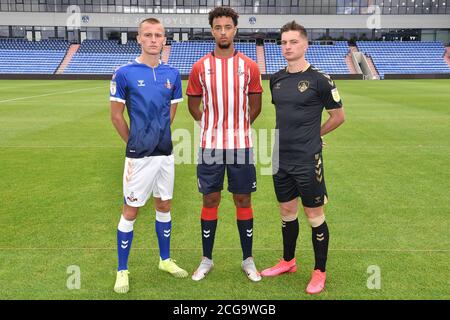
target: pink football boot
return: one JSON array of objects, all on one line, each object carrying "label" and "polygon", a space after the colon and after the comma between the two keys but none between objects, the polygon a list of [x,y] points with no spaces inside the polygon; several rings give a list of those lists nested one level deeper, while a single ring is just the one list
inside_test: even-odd
[{"label": "pink football boot", "polygon": [[322,272],[318,269],[317,269],[312,272],[312,274],[311,279],[305,291],[309,294],[315,294],[319,293],[323,290],[325,286],[326,276],[326,272]]},{"label": "pink football boot", "polygon": [[286,272],[291,273],[296,272],[297,269],[296,260],[294,257],[293,259],[289,261],[284,261],[286,260],[282,259],[274,266],[266,269],[261,272],[262,277],[263,276],[277,276]]}]

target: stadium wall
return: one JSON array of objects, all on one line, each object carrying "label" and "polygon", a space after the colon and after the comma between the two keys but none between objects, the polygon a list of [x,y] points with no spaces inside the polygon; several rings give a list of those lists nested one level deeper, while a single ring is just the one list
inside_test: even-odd
[{"label": "stadium wall", "polygon": [[450,73],[448,74],[385,74],[384,77],[385,80],[398,80],[425,79],[450,79]]},{"label": "stadium wall", "polygon": [[[331,77],[335,80],[363,80],[364,76],[361,74],[330,74]],[[262,74],[261,76],[263,80],[269,80],[271,75],[269,74]]]},{"label": "stadium wall", "polygon": [[[81,13],[79,23],[76,17],[70,16],[64,13],[27,12],[25,16],[23,12],[0,12],[0,25],[47,26],[108,27],[118,27],[129,28],[136,27],[140,21],[151,16],[160,19],[167,28],[210,28],[207,14],[113,14],[93,13],[85,14]],[[279,28],[288,21],[295,20],[301,23],[308,28],[328,28],[332,29],[341,28],[367,28],[371,26],[373,16],[365,15],[241,15],[239,21],[239,28]],[[380,28],[411,28],[418,29],[425,28],[450,29],[450,15],[380,15]]]},{"label": "stadium wall", "polygon": [[[0,80],[110,80],[112,75],[99,74],[95,75],[83,74],[0,74]],[[331,75],[334,80],[363,80],[363,75],[355,74],[334,74],[336,75]],[[271,77],[269,74],[262,75],[262,79],[267,80]],[[182,75],[182,80],[188,80],[188,75]]]},{"label": "stadium wall", "polygon": [[112,75],[98,74],[94,75],[86,74],[0,74],[0,80],[111,80]]},{"label": "stadium wall", "polygon": [[[78,74],[8,74],[0,74],[0,79],[3,80],[110,80],[112,75],[100,75]],[[385,74],[384,79],[388,80],[425,79],[450,79],[450,74]],[[363,80],[363,75],[357,74],[335,74],[331,76],[335,80]],[[267,80],[270,78],[270,75],[266,74],[262,75],[262,79]],[[183,81],[188,79],[188,75],[183,75],[182,77]]]}]

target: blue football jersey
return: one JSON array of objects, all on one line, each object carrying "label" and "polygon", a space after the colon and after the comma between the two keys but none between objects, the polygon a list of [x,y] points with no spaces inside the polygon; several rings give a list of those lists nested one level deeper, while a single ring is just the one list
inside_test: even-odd
[{"label": "blue football jersey", "polygon": [[181,78],[178,70],[166,64],[160,62],[158,66],[153,68],[136,60],[117,69],[112,78],[110,86],[110,101],[125,103],[130,121],[130,128],[129,137],[126,150],[126,156],[130,158],[142,158],[147,156],[170,155],[173,150],[170,127],[170,107],[172,103],[177,103],[182,101],[182,91]]}]

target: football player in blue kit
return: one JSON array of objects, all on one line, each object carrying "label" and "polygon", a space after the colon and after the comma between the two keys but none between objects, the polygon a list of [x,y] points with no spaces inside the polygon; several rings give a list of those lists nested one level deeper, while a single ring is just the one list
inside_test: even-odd
[{"label": "football player in blue kit", "polygon": [[[123,185],[124,205],[117,232],[118,269],[114,292],[125,293],[129,291],[128,266],[128,258],[133,238],[133,226],[140,207],[144,206],[152,194],[156,213],[155,227],[158,240],[160,255],[159,269],[167,272],[176,277],[183,278],[189,274],[178,266],[170,256],[171,216],[171,202],[174,184],[174,158],[170,127],[176,112],[177,103],[182,101],[182,88],[180,75],[178,70],[160,61],[160,54],[166,41],[164,27],[157,19],[150,18],[140,22],[137,39],[141,47],[141,55],[134,61],[117,69],[113,76],[110,87],[111,115],[112,122],[120,136],[126,143],[126,156],[123,177]],[[125,106],[130,120],[129,127],[124,117]]]}]

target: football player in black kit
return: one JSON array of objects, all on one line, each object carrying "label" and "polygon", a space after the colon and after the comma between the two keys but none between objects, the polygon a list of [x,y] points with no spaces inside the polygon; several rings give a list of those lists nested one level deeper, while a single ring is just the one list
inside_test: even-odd
[{"label": "football player in black kit", "polygon": [[[303,209],[312,228],[312,240],[315,258],[315,265],[306,292],[312,294],[319,293],[324,289],[326,277],[326,266],[329,238],[329,233],[324,214],[323,206],[327,201],[327,194],[324,177],[322,153],[322,137],[342,124],[345,118],[340,96],[334,82],[329,76],[308,63],[305,59],[308,44],[307,33],[304,27],[293,21],[283,26],[281,30],[281,44],[282,52],[288,66],[271,76],[270,83],[272,101],[276,109],[276,127],[279,137],[274,149],[273,165],[274,169],[273,179],[275,191],[279,204],[282,223],[283,257],[278,264],[261,272],[262,276],[274,276],[287,272],[295,272],[297,268],[295,257],[296,242],[299,232],[298,213],[298,196],[302,201]],[[329,118],[321,125],[323,107],[328,111]]]}]

